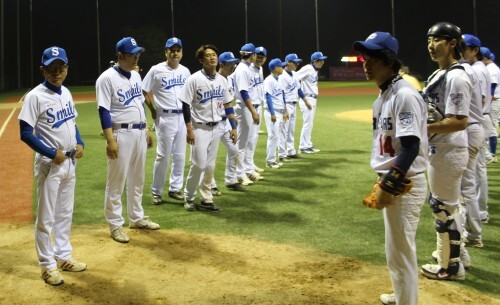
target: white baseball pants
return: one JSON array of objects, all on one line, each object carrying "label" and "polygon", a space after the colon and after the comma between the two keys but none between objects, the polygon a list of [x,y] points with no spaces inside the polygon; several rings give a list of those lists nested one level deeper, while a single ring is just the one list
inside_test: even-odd
[{"label": "white baseball pants", "polygon": [[245,154],[245,158],[244,162],[245,170],[248,173],[253,173],[255,170],[255,164],[254,159],[255,151],[257,146],[259,133],[260,129],[260,124],[261,124],[263,120],[261,114],[261,109],[260,105],[254,105],[254,107],[258,107],[256,109],[261,119],[258,125],[254,125],[254,127],[253,134],[252,132],[249,136],[246,153]]},{"label": "white baseball pants", "polygon": [[234,108],[235,112],[238,122],[237,131],[238,137],[237,141],[238,149],[238,161],[236,169],[236,174],[238,179],[244,178],[246,176],[247,170],[245,163],[245,158],[249,143],[250,135],[253,135],[255,132],[256,125],[253,124],[253,120],[252,115],[249,109],[244,104],[238,103]]},{"label": "white baseball pants", "polygon": [[[286,136],[284,127],[283,116],[284,110],[275,110],[276,122],[272,122],[271,117],[271,113],[266,109],[264,113],[267,131],[268,135],[266,155],[266,163],[272,163],[277,161],[276,156],[277,149],[280,144],[284,147]],[[286,156],[286,151],[284,153]]]},{"label": "white baseball pants", "polygon": [[308,109],[303,100],[300,100],[299,105],[302,113],[303,121],[299,145],[299,149],[304,149],[313,147],[313,142],[312,144],[311,136],[313,128],[313,123],[315,115],[316,109],[317,99],[313,97],[307,97],[307,101],[311,104],[312,108],[311,110]]},{"label": "white baseball pants", "polygon": [[[230,184],[234,184],[238,182],[236,175],[236,168],[238,156],[238,145],[233,143],[232,139],[230,137],[230,132],[232,128],[228,120],[225,120],[218,124],[219,128],[220,137],[220,141],[224,144],[227,150],[226,160],[225,175],[224,181],[226,185]],[[218,188],[214,177],[211,184],[210,188]]]},{"label": "white baseball pants", "polygon": [[280,157],[284,157],[287,155],[295,155],[296,151],[294,147],[294,140],[296,120],[296,102],[287,102],[286,105],[288,111],[289,119],[285,122],[284,127],[285,125],[286,139],[286,146],[279,150],[284,150],[286,151],[286,155],[284,156],[280,154]]},{"label": "white baseball pants", "polygon": [[490,134],[489,135],[490,137],[495,136],[499,137],[498,136],[498,130],[499,124],[498,126],[500,114],[500,98],[496,98],[492,100],[491,109],[491,114],[490,112],[493,127]]}]

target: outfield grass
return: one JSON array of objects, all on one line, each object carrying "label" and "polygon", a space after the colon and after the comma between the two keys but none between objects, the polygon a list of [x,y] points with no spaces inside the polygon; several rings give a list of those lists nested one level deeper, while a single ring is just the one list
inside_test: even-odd
[{"label": "outfield grass", "polygon": [[[214,199],[225,211],[218,214],[185,211],[181,204],[173,201],[157,207],[150,203],[150,188],[155,150],[149,150],[147,156],[144,207],[147,214],[155,221],[159,222],[164,230],[174,229],[215,234],[230,234],[312,248],[331,253],[350,257],[381,265],[385,265],[383,216],[381,212],[365,208],[361,203],[361,199],[370,189],[375,176],[369,165],[371,138],[371,123],[336,119],[335,114],[343,111],[369,109],[376,96],[340,96],[336,97],[320,97],[313,135],[314,144],[321,152],[289,164],[278,170],[267,170],[263,173],[265,180],[247,188],[249,192],[237,193],[227,190],[223,185],[223,174],[225,163],[225,146],[220,146],[216,169],[216,178],[223,195]],[[95,103],[77,105],[79,129],[86,144],[85,157],[79,161],[77,172],[77,185],[74,224],[92,224],[106,226],[103,211],[103,205],[106,171],[105,142],[100,135],[100,125]],[[500,265],[498,261],[500,229],[497,220],[500,193],[500,163],[490,166],[490,211],[493,219],[484,229],[485,248],[481,249],[469,249],[474,266],[468,273],[466,282],[455,284],[473,288],[500,298]],[[430,256],[436,241],[430,209],[426,205],[423,210],[417,237],[419,264],[430,262]],[[258,166],[264,166],[267,135],[262,133],[259,138],[255,159]],[[301,128],[297,128],[296,134],[297,146]],[[340,86],[322,82],[322,86]],[[297,126],[301,126],[302,118],[298,118]],[[371,86],[366,83],[355,83],[360,85]]]}]

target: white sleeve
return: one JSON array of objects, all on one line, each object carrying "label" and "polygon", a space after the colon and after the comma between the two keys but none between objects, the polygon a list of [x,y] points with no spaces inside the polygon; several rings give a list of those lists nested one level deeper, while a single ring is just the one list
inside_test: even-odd
[{"label": "white sleeve", "polygon": [[224,104],[231,103],[234,98],[232,94],[232,93],[229,88],[228,82],[222,75],[221,78],[223,80],[224,88],[225,86],[224,93]]},{"label": "white sleeve", "polygon": [[396,125],[396,137],[411,136],[415,136],[422,140],[420,124],[424,119],[425,110],[424,106],[424,102],[417,92],[412,92],[410,88],[403,88],[399,90],[394,102],[395,111],[393,111],[398,117],[394,118]]},{"label": "white sleeve", "polygon": [[309,66],[311,65],[307,65],[303,67],[300,70],[295,73],[295,76],[298,81],[302,81],[309,75],[310,71]]},{"label": "white sleeve", "polygon": [[38,118],[38,109],[39,111],[38,102],[38,97],[34,94],[28,94],[25,99],[20,113],[18,117],[19,120],[22,120],[29,124],[33,129],[36,125]]},{"label": "white sleeve", "polygon": [[113,93],[111,87],[112,87],[111,82],[111,80],[107,77],[99,77],[96,83],[96,98],[98,107],[102,107],[108,110],[111,110],[111,98]]},{"label": "white sleeve", "polygon": [[454,70],[447,73],[447,83],[445,95],[444,97],[445,101],[445,114],[458,115],[469,116],[469,105],[471,98],[472,86],[468,76],[465,71],[461,70]]},{"label": "white sleeve", "polygon": [[192,106],[192,102],[194,97],[195,85],[195,80],[193,76],[192,75],[187,78],[185,85],[182,87],[179,98],[180,101]]},{"label": "white sleeve", "polygon": [[148,72],[144,78],[142,82],[142,88],[144,91],[149,93],[150,92],[153,90],[154,85],[153,80],[154,82],[155,70],[155,66],[153,66]]},{"label": "white sleeve", "polygon": [[248,72],[244,70],[240,70],[236,75],[235,73],[235,82],[236,86],[234,87],[238,88],[238,91],[241,92],[242,90],[249,91],[249,87],[248,87],[250,82],[248,73],[245,72]]}]

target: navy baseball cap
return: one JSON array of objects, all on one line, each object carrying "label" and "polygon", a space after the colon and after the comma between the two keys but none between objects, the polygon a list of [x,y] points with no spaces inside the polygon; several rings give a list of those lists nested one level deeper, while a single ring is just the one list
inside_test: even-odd
[{"label": "navy baseball cap", "polygon": [[57,60],[61,60],[62,61],[66,64],[68,63],[67,55],[65,50],[59,47],[55,46],[48,48],[44,51],[42,56],[41,63],[45,66],[46,66],[50,65],[53,61]]},{"label": "navy baseball cap", "polygon": [[328,58],[327,56],[324,56],[322,52],[319,51],[314,53],[311,56],[311,61],[318,60],[324,60]]},{"label": "navy baseball cap", "polygon": [[481,43],[479,39],[475,36],[470,34],[463,34],[462,37],[464,40],[467,47],[481,47]]},{"label": "navy baseball cap", "polygon": [[489,48],[485,47],[480,47],[480,51],[483,56],[489,59],[491,59],[491,52]]},{"label": "navy baseball cap", "polygon": [[264,47],[260,46],[261,47],[257,47],[255,50],[256,55],[257,54],[261,54],[265,56],[267,56],[267,51]]},{"label": "navy baseball cap", "polygon": [[171,38],[169,38],[166,43],[165,48],[170,48],[175,45],[179,45],[182,49],[182,42],[179,38],[173,37]]},{"label": "navy baseball cap", "polygon": [[116,52],[134,54],[145,51],[145,49],[139,46],[138,45],[134,38],[130,37],[126,37],[122,39],[116,44]]},{"label": "navy baseball cap", "polygon": [[291,61],[295,63],[299,63],[302,62],[302,59],[299,59],[297,55],[298,54],[293,53],[292,54],[288,54],[285,58],[285,62]]},{"label": "navy baseball cap", "polygon": [[364,41],[357,41],[353,43],[353,49],[357,51],[362,51],[366,49],[368,50],[375,51],[386,49],[390,50],[395,54],[397,54],[398,48],[398,42],[396,38],[392,37],[390,33],[384,32],[374,32],[368,36],[368,38]]},{"label": "navy baseball cap", "polygon": [[252,43],[248,43],[244,45],[243,45],[240,51],[240,54],[244,55],[248,55],[254,53],[255,53],[255,47]]},{"label": "navy baseball cap", "polygon": [[271,60],[268,65],[270,70],[271,71],[272,71],[277,67],[284,67],[286,64],[286,62],[282,62],[281,59],[277,58],[275,58]]},{"label": "navy baseball cap", "polygon": [[219,63],[228,63],[237,62],[240,60],[237,58],[235,58],[234,54],[231,52],[225,52],[219,55]]}]

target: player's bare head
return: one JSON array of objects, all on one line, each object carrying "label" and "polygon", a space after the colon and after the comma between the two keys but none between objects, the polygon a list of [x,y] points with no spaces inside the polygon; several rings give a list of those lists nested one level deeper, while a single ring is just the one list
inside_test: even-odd
[{"label": "player's bare head", "polygon": [[215,53],[216,58],[220,50],[218,50],[214,45],[210,44],[206,44],[201,46],[197,49],[197,50],[195,54],[195,58],[201,63],[203,60],[207,52],[208,53]]},{"label": "player's bare head", "polygon": [[390,34],[386,32],[375,32],[370,34],[365,41],[356,41],[353,45],[353,49],[361,53],[365,58],[368,57],[381,60],[385,66],[390,67],[394,73],[398,73],[402,65],[402,64],[397,55],[398,50],[399,46],[397,39]]},{"label": "player's bare head", "polygon": [[457,60],[461,58],[461,54],[463,50],[460,45],[460,41],[462,37],[461,31],[459,27],[451,23],[447,22],[439,22],[431,26],[427,33],[428,42],[428,46],[434,37],[434,39],[443,39],[447,41],[453,50],[453,58]]}]

